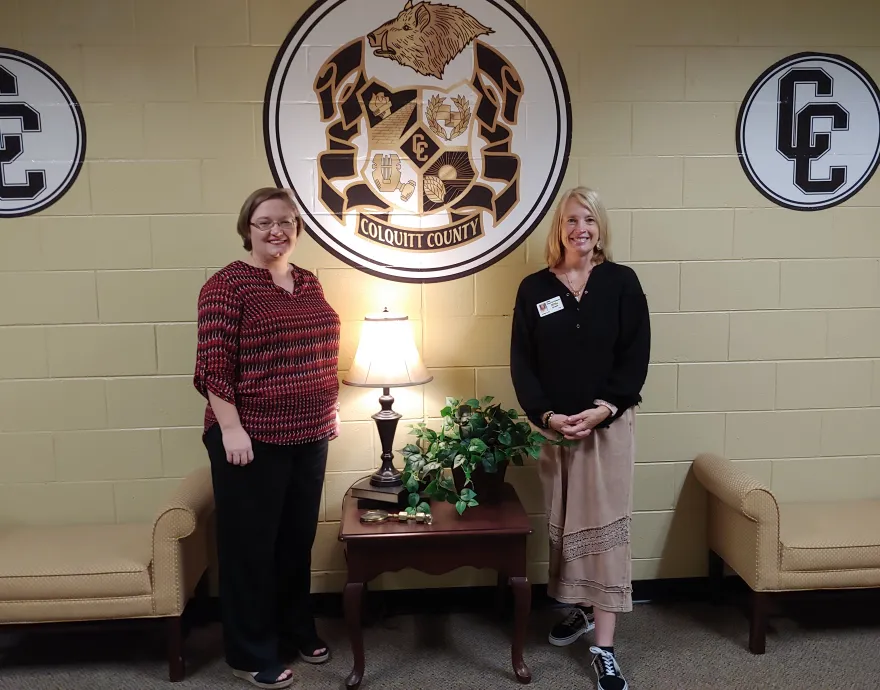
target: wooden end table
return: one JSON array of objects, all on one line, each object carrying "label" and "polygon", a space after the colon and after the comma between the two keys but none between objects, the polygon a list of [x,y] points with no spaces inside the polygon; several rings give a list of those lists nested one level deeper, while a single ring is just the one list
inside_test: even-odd
[{"label": "wooden end table", "polygon": [[498,502],[467,509],[461,517],[450,503],[431,502],[433,524],[391,521],[377,524],[360,523],[360,515],[364,512],[347,492],[344,498],[338,539],[344,543],[348,574],[344,592],[344,609],[354,660],[353,668],[346,681],[347,688],[358,688],[364,675],[365,661],[361,623],[362,597],[365,584],[382,573],[398,571],[408,567],[433,575],[440,575],[461,567],[489,568],[497,571],[499,584],[510,583],[515,599],[515,618],[511,652],[512,666],[520,683],[530,683],[531,673],[523,658],[527,622],[531,606],[531,591],[527,576],[526,540],[532,530],[528,517],[514,488],[505,483]]}]

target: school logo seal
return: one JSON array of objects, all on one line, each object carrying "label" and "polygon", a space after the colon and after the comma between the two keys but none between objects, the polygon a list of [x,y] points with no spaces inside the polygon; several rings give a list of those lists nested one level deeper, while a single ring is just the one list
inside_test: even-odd
[{"label": "school logo seal", "polygon": [[76,181],[84,163],[86,148],[86,127],[80,104],[64,79],[48,65],[35,56],[16,50],[0,47],[0,219],[34,215],[50,207],[64,196]]},{"label": "school logo seal", "polygon": [[869,74],[849,58],[834,54],[807,52],[786,57],[765,70],[751,86],[741,105],[737,125],[736,142],[742,168],[749,180],[761,194],[783,208],[801,211],[824,210],[840,204],[854,196],[868,183],[880,164],[880,91]]},{"label": "school logo seal", "polygon": [[376,276],[407,282],[434,282],[462,277],[490,265],[516,248],[541,220],[556,196],[567,165],[571,139],[571,111],[567,84],[556,55],[536,24],[511,0],[472,0],[461,4],[405,0],[320,0],[310,8],[288,35],[277,56],[267,86],[264,107],[264,131],[267,154],[277,185],[293,188],[300,203],[309,233],[326,249],[349,264]]}]

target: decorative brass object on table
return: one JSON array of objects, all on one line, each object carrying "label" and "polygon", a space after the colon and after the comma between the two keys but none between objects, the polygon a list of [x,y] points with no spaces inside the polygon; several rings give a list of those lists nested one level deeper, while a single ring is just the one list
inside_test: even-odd
[{"label": "decorative brass object on table", "polygon": [[400,511],[396,513],[389,513],[383,510],[366,510],[360,517],[361,523],[382,523],[391,520],[396,520],[400,522],[404,522],[413,521],[417,523],[432,524],[432,517],[431,513],[417,512],[413,514],[409,514],[405,511]]},{"label": "decorative brass object on table", "polygon": [[366,510],[360,517],[360,521],[363,523],[380,523],[386,521],[389,516],[388,512],[383,510]]}]

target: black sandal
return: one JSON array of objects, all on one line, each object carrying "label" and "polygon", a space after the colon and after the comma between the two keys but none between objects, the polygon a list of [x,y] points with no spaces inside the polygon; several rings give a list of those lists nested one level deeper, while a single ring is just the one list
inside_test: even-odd
[{"label": "black sandal", "polygon": [[[294,680],[293,671],[279,664],[259,672],[253,672],[237,670],[233,669],[233,675],[239,678],[246,680],[257,687],[266,689],[279,688],[286,688],[293,684]],[[287,678],[282,680],[276,680],[286,672],[290,672],[291,675]]]},{"label": "black sandal", "polygon": [[[330,653],[329,648],[324,641],[316,637],[308,644],[299,644],[298,649],[299,655],[302,660],[308,663],[315,664],[325,663],[329,659]],[[318,652],[321,649],[325,650],[319,654]]]}]

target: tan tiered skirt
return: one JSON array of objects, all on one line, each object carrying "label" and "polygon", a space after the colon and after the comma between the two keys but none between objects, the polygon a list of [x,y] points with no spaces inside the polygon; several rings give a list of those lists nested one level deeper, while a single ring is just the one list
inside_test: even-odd
[{"label": "tan tiered skirt", "polygon": [[635,453],[635,411],[630,407],[606,429],[598,429],[576,445],[569,448],[545,445],[538,462],[538,471],[543,487],[547,514],[550,547],[548,595],[563,603],[591,605],[599,609],[616,612],[632,611],[630,534]]}]

